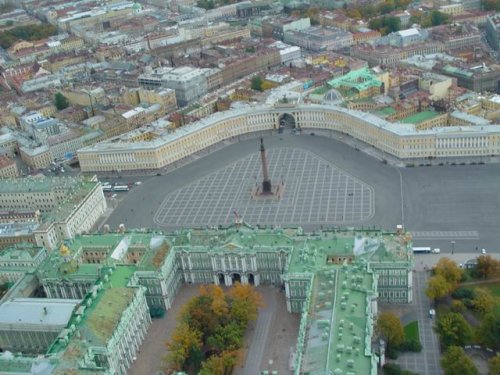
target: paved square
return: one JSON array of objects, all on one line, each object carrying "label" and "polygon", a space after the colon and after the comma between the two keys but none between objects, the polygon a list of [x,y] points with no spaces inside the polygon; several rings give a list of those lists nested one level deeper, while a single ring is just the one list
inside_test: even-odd
[{"label": "paved square", "polygon": [[262,176],[260,154],[257,152],[167,195],[154,216],[155,223],[161,227],[172,229],[176,228],[212,225],[227,225],[234,222],[234,210],[240,215],[244,221],[252,225],[280,225],[285,226],[311,224],[323,225],[334,224],[341,225],[357,223],[371,218],[374,213],[374,192],[373,188],[310,152],[299,149],[285,148],[274,148],[267,151],[270,178],[273,185],[284,181],[285,187],[281,199],[251,199],[251,189],[262,182]]}]

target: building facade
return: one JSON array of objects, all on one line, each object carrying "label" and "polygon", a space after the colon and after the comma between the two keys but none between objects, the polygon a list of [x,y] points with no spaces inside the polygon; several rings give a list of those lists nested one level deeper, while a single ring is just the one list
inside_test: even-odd
[{"label": "building facade", "polygon": [[494,125],[478,127],[442,127],[420,130],[413,124],[391,123],[370,114],[340,107],[308,104],[280,106],[258,106],[221,112],[184,127],[176,132],[157,134],[151,140],[140,142],[131,142],[132,135],[112,139],[108,142],[103,142],[78,150],[78,155],[82,172],[122,170],[154,170],[174,163],[224,140],[238,139],[240,135],[257,132],[278,130],[280,117],[287,113],[294,117],[296,127],[305,131],[307,129],[332,130],[348,134],[364,142],[401,159],[436,157],[488,156],[500,154],[500,130]]}]

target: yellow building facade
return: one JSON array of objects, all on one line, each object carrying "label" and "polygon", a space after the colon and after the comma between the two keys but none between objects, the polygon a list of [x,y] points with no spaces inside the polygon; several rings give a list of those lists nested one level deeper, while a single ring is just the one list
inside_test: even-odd
[{"label": "yellow building facade", "polygon": [[209,117],[188,125],[172,133],[166,131],[159,133],[145,141],[134,141],[137,130],[79,150],[78,155],[82,172],[136,170],[158,169],[175,163],[193,154],[225,140],[233,140],[239,136],[249,133],[278,130],[281,116],[286,113],[294,117],[296,128],[303,130],[311,129],[340,131],[401,159],[433,157],[446,157],[500,155],[500,127],[492,125],[479,127],[440,127],[420,131],[414,124],[391,123],[367,113],[331,106],[305,104],[294,106],[257,106],[217,113]]}]

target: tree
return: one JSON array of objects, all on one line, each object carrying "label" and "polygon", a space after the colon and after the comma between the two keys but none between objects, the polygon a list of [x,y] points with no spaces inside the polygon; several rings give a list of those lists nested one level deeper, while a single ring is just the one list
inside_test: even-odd
[{"label": "tree", "polygon": [[485,346],[496,350],[500,350],[500,315],[493,312],[491,312],[484,315],[478,328],[476,333],[478,341]]},{"label": "tree", "polygon": [[463,269],[459,268],[456,262],[446,257],[439,260],[434,269],[435,274],[441,276],[455,289],[461,279],[463,274]]},{"label": "tree", "polygon": [[57,109],[58,110],[62,110],[68,107],[69,105],[69,103],[65,96],[62,93],[58,92],[57,94],[56,92],[54,99],[54,103]]},{"label": "tree", "polygon": [[488,362],[488,366],[490,375],[500,375],[500,354],[497,354],[497,355],[491,358]]},{"label": "tree", "polygon": [[263,81],[261,77],[260,76],[256,76],[252,78],[251,83],[251,88],[258,91],[262,91],[262,85]]},{"label": "tree", "polygon": [[479,275],[485,279],[491,277],[500,275],[500,260],[496,260],[490,255],[482,255],[477,258],[477,264],[476,271]]},{"label": "tree", "polygon": [[438,317],[436,328],[440,338],[441,343],[444,348],[455,345],[460,346],[467,344],[472,337],[472,330],[470,326],[461,314],[452,312],[451,312]]},{"label": "tree", "polygon": [[474,299],[472,300],[472,304],[475,310],[483,314],[487,312],[492,311],[496,303],[495,299],[491,292],[487,289],[477,288]]},{"label": "tree", "polygon": [[176,370],[180,370],[193,351],[200,351],[202,346],[201,333],[184,322],[181,322],[176,328],[172,336],[171,341],[166,344],[169,351],[166,362]]},{"label": "tree", "polygon": [[234,315],[234,318],[238,320],[241,324],[245,325],[250,321],[257,319],[258,308],[263,306],[262,297],[251,284],[247,284],[243,285],[237,282],[228,292],[228,296],[231,300],[231,311]]},{"label": "tree", "polygon": [[451,19],[450,15],[441,12],[436,10],[435,10],[431,12],[430,16],[431,24],[432,26],[436,26],[448,23],[452,20]]},{"label": "tree", "polygon": [[430,278],[428,282],[426,290],[426,294],[430,299],[435,300],[439,299],[449,294],[451,290],[450,284],[446,280],[443,276],[438,275]]},{"label": "tree", "polygon": [[477,375],[478,371],[473,362],[466,354],[462,348],[455,346],[450,346],[447,350],[443,356],[441,360],[441,364],[444,371],[445,375]]},{"label": "tree", "polygon": [[202,367],[198,375],[230,375],[232,370],[236,364],[237,356],[237,351],[227,351],[222,353],[218,356],[213,356],[203,363]]},{"label": "tree", "polygon": [[396,347],[400,345],[404,342],[405,338],[404,328],[401,323],[398,317],[392,313],[388,312],[384,312],[379,315],[377,321],[376,330],[378,334],[384,338],[388,346]]}]

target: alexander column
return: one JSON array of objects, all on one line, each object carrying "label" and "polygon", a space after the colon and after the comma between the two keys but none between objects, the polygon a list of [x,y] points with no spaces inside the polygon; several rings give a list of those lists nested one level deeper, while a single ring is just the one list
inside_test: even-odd
[{"label": "alexander column", "polygon": [[269,178],[267,161],[265,149],[263,141],[263,138],[261,138],[261,145],[260,149],[263,174],[262,190],[262,194],[272,194],[272,187],[271,182]]}]

